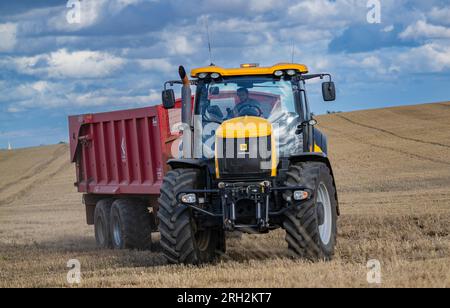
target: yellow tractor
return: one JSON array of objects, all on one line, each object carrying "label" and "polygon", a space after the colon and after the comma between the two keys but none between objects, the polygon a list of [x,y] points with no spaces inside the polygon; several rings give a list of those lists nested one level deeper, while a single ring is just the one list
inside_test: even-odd
[{"label": "yellow tractor", "polygon": [[[281,228],[285,230],[288,247],[293,256],[315,260],[330,260],[334,255],[339,207],[332,167],[328,158],[327,137],[314,126],[318,123],[312,116],[305,87],[308,80],[318,78],[328,80],[321,85],[324,101],[334,101],[336,97],[335,86],[329,74],[309,74],[306,65],[282,63],[269,67],[260,67],[256,64],[245,64],[238,68],[227,69],[212,65],[192,70],[190,79],[182,65],[179,70],[181,80],[167,81],[162,94],[164,108],[169,109],[175,108],[175,94],[172,87],[177,84],[182,86],[182,140],[178,157],[167,162],[172,169],[165,177],[161,191],[158,214],[162,249],[167,261],[176,264],[199,264],[211,262],[226,251],[226,233],[235,231],[254,234],[262,234]],[[195,87],[195,95],[193,100],[191,87]]]}]

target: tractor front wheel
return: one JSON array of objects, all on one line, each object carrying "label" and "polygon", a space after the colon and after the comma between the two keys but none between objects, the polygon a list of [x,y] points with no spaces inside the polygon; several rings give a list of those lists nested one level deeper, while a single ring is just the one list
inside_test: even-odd
[{"label": "tractor front wheel", "polygon": [[336,191],[333,178],[330,170],[326,164],[315,162],[305,162],[292,165],[287,175],[287,186],[298,186],[305,187],[314,191],[311,199],[291,210],[286,213],[283,226],[286,231],[286,239],[290,250],[295,256],[309,259],[314,261],[321,260],[331,260],[334,255],[336,242],[337,226],[337,202]]},{"label": "tractor front wheel", "polygon": [[195,265],[212,262],[220,251],[219,247],[224,247],[225,235],[221,230],[210,228],[200,228],[195,220],[191,209],[179,203],[176,196],[181,192],[199,188],[199,179],[200,171],[191,169],[177,169],[168,173],[165,178],[161,190],[161,195],[159,201],[159,208],[158,215],[160,222],[161,244],[164,255],[168,262],[174,264],[193,264]]}]

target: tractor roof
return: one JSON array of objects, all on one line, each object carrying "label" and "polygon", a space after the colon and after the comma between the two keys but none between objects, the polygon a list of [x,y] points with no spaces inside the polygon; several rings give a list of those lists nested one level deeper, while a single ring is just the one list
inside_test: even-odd
[{"label": "tractor roof", "polygon": [[253,65],[244,65],[240,68],[229,68],[229,69],[216,66],[210,66],[191,70],[191,77],[197,78],[199,74],[204,73],[217,73],[223,76],[241,76],[264,75],[273,75],[277,71],[295,70],[303,74],[308,72],[308,67],[302,64],[285,63],[281,63],[270,67],[260,67]]}]

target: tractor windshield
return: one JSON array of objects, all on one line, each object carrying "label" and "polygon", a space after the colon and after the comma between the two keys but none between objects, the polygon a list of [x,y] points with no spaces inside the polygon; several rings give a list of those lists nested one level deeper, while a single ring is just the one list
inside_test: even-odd
[{"label": "tractor windshield", "polygon": [[214,157],[215,134],[219,126],[225,121],[235,118],[247,116],[253,116],[265,118],[272,124],[273,133],[277,141],[277,146],[280,157],[287,157],[301,152],[303,148],[303,134],[294,134],[302,120],[297,109],[293,88],[296,84],[289,79],[276,79],[269,77],[241,77],[224,79],[219,82],[199,82],[197,89],[197,96],[196,113],[202,120],[202,135],[204,144],[203,151],[204,155],[209,158]]},{"label": "tractor windshield", "polygon": [[205,125],[207,122],[220,123],[237,117],[250,116],[262,117],[270,120],[278,114],[286,114],[297,115],[293,90],[293,84],[291,80],[279,79],[275,79],[268,77],[242,77],[238,78],[230,78],[219,81],[213,81],[199,84],[198,93],[197,114],[201,115]]}]

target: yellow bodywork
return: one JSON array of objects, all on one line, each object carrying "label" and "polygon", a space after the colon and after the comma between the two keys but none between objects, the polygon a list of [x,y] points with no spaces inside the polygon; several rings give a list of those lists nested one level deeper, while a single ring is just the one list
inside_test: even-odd
[{"label": "yellow bodywork", "polygon": [[323,153],[322,149],[321,148],[321,147],[316,144],[314,144],[314,148],[313,152],[318,153]]},{"label": "yellow bodywork", "polygon": [[[234,139],[236,140],[248,138],[252,138],[271,137],[271,176],[276,178],[277,174],[278,161],[277,152],[277,146],[275,138],[273,134],[272,124],[267,119],[256,117],[247,116],[233,119],[226,121],[220,126],[216,132],[215,163],[216,175],[217,179],[220,179],[220,174],[218,156],[218,138],[227,139]],[[240,148],[243,151],[248,149]]]},{"label": "yellow bodywork", "polygon": [[244,76],[267,75],[273,75],[277,71],[295,70],[303,74],[308,73],[308,69],[306,65],[301,64],[285,63],[281,63],[275,65],[271,67],[257,67],[235,68],[229,68],[229,69],[216,66],[210,66],[201,68],[193,69],[191,72],[191,76],[196,79],[200,73],[218,73],[222,76]]},{"label": "yellow bodywork", "polygon": [[266,137],[272,135],[272,126],[270,122],[263,118],[246,116],[233,119],[226,121],[220,126],[216,133],[217,137],[228,139],[232,138],[237,139],[249,138]]}]

